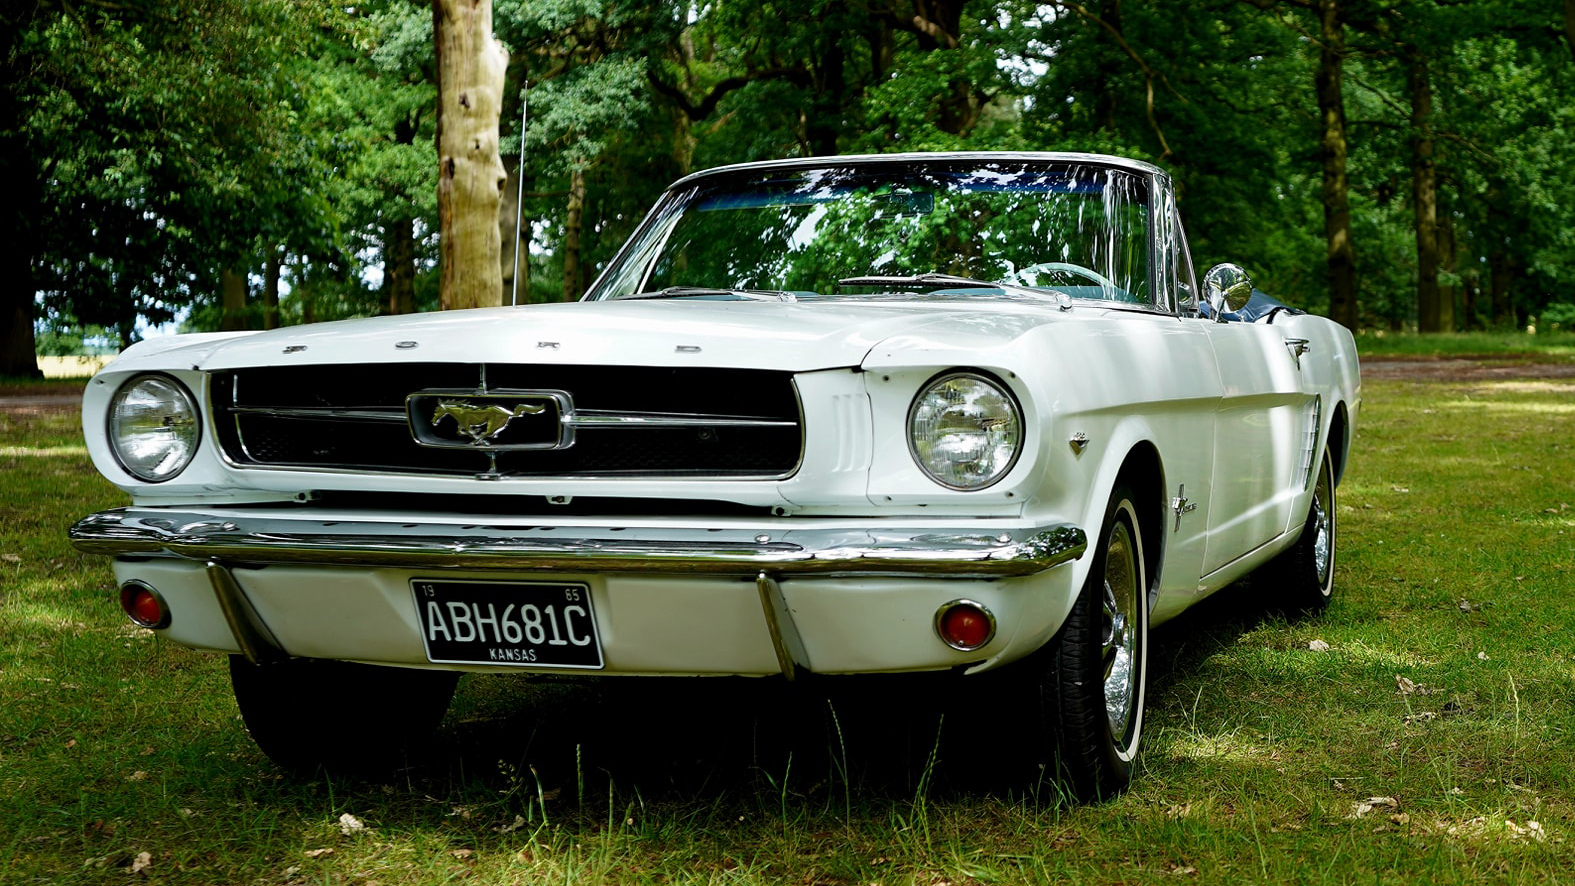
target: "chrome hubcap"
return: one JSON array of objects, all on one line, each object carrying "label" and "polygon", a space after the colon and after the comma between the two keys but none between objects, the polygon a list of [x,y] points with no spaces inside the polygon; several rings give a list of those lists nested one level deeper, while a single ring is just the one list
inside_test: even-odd
[{"label": "chrome hubcap", "polygon": [[1326,461],[1324,469],[1320,471],[1318,481],[1315,490],[1312,516],[1315,534],[1313,552],[1317,575],[1320,586],[1327,586],[1332,562],[1332,546],[1334,530],[1331,503],[1331,484],[1330,475]]},{"label": "chrome hubcap", "polygon": [[1104,695],[1110,731],[1118,745],[1125,745],[1136,702],[1136,658],[1139,652],[1138,610],[1140,587],[1134,541],[1126,523],[1117,520],[1108,539],[1103,590],[1102,612],[1103,630],[1102,650]]}]

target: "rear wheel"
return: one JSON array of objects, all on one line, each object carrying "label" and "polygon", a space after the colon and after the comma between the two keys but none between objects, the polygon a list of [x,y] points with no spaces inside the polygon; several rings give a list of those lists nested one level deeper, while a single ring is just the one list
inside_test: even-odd
[{"label": "rear wheel", "polygon": [[331,660],[301,659],[258,665],[234,654],[230,659],[231,682],[240,712],[255,743],[276,764],[295,773],[309,775],[319,771],[366,776],[384,775],[408,761],[411,755],[436,730],[454,694],[459,674],[454,672],[376,666]]},{"label": "rear wheel", "polygon": [[1322,455],[1314,482],[1312,498],[1302,531],[1295,543],[1271,562],[1266,572],[1277,589],[1276,593],[1287,607],[1308,613],[1322,611],[1331,600],[1337,536],[1336,502],[1330,454],[1326,446]]},{"label": "rear wheel", "polygon": [[1041,687],[1042,706],[1056,732],[1055,747],[1058,778],[1071,796],[1084,803],[1114,796],[1130,784],[1141,742],[1144,710],[1148,647],[1148,576],[1134,495],[1128,487],[1117,487],[1107,508],[1089,576],[1065,623],[1048,648],[1049,661]]}]

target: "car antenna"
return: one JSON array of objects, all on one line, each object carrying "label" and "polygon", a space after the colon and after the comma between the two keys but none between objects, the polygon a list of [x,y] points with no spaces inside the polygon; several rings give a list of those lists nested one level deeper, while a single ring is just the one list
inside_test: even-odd
[{"label": "car antenna", "polygon": [[514,263],[511,298],[511,306],[518,305],[518,296],[523,206],[523,195],[526,127],[528,119],[528,78],[523,83],[520,93],[522,101],[522,119],[519,142],[518,184],[516,210],[516,232],[514,248]]}]

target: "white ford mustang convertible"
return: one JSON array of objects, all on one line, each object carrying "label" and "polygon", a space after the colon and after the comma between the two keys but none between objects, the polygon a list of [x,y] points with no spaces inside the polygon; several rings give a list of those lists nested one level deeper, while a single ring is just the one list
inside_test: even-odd
[{"label": "white ford mustang convertible", "polygon": [[277,763],[299,770],[397,750],[437,727],[462,672],[741,675],[794,679],[865,673],[933,672],[1021,687],[1020,706],[1041,738],[1027,743],[1075,797],[1093,799],[1126,787],[1143,737],[1149,629],[1247,573],[1269,571],[1277,605],[1314,610],[1329,600],[1337,546],[1335,490],[1347,462],[1361,398],[1354,340],[1342,326],[1273,302],[1231,264],[1196,278],[1168,175],[1149,164],[1092,155],[979,153],[831,157],[739,165],[698,173],[673,184],[581,302],[366,319],[253,333],[192,334],[143,341],[89,382],[82,415],[95,466],[131,496],[131,504],[85,517],[70,533],[78,549],[112,555],[123,607],[132,620],[181,644],[229,654],[235,695],[253,738]]}]

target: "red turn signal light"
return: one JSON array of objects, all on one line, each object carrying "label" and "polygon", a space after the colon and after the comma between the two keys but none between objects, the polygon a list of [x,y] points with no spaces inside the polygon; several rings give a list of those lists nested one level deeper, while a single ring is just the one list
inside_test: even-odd
[{"label": "red turn signal light", "polygon": [[120,601],[123,610],[134,623],[144,628],[157,629],[167,628],[171,620],[171,613],[164,599],[154,588],[140,581],[130,581],[120,588]]},{"label": "red turn signal light", "polygon": [[937,612],[935,624],[938,635],[948,646],[961,651],[970,651],[980,648],[992,640],[996,632],[996,622],[992,613],[981,604],[968,600],[955,600],[944,605]]}]

